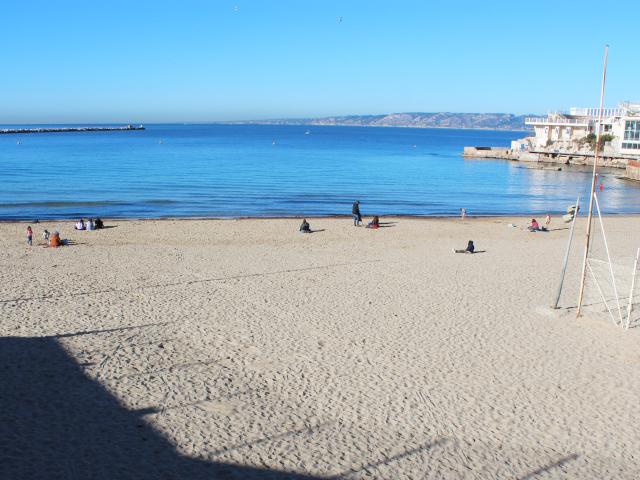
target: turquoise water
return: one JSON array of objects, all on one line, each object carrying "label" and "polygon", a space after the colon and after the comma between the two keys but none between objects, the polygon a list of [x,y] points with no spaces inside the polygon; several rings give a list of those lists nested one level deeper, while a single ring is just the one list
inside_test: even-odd
[{"label": "turquoise water", "polygon": [[[590,177],[588,170],[554,171],[531,170],[516,162],[463,159],[460,154],[464,146],[508,146],[510,141],[523,136],[522,132],[434,129],[228,125],[148,125],[146,131],[9,135],[0,135],[0,219],[30,219],[91,217],[168,217],[303,216],[349,214],[352,201],[361,200],[363,214],[456,215],[463,206],[472,215],[539,214],[562,211],[579,195],[588,196]],[[636,184],[605,175],[601,204],[606,213],[640,213],[640,189]]]}]

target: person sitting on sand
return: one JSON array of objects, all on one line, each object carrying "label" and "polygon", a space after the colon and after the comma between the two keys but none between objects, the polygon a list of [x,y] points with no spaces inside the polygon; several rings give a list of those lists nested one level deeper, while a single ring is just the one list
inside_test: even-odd
[{"label": "person sitting on sand", "polygon": [[49,240],[49,247],[60,247],[62,244],[58,231],[55,231],[50,235]]},{"label": "person sitting on sand", "polygon": [[103,229],[104,227],[103,221],[99,218],[96,218],[94,223],[95,227],[95,229]]},{"label": "person sitting on sand", "polygon": [[541,230],[539,225],[535,218],[532,218],[531,221],[530,225],[527,227],[529,231],[533,232]]},{"label": "person sitting on sand", "polygon": [[50,233],[46,228],[42,234],[43,241],[44,240],[48,243],[50,235]]},{"label": "person sitting on sand", "polygon": [[77,230],[85,230],[85,225],[83,219],[81,219],[77,222],[76,223],[74,228]]},{"label": "person sitting on sand", "polygon": [[86,224],[86,230],[90,230],[91,231],[95,229],[95,227],[93,219],[88,219],[87,223]]},{"label": "person sitting on sand", "polygon": [[306,219],[303,219],[302,223],[300,226],[299,231],[303,233],[311,233],[310,225],[307,221]]},{"label": "person sitting on sand", "polygon": [[372,221],[367,224],[366,228],[376,229],[379,228],[379,218],[378,216],[374,216],[372,220]]},{"label": "person sitting on sand", "polygon": [[468,243],[467,248],[463,250],[453,249],[454,253],[468,253],[472,254],[475,252],[475,248],[474,244],[472,240],[469,240]]}]

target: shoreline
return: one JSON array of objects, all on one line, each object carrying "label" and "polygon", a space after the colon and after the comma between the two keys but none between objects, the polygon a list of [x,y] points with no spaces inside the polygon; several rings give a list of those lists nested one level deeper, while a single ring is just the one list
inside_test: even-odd
[{"label": "shoreline", "polygon": [[[318,220],[331,220],[338,219],[351,220],[353,215],[320,215],[316,216],[310,215],[299,215],[295,216],[249,216],[227,217],[188,217],[184,216],[178,217],[97,217],[85,216],[81,218],[100,218],[104,221],[137,222],[193,221],[227,221],[231,222],[265,220],[299,220],[303,218]],[[424,221],[439,220],[453,220],[461,222],[471,220],[499,220],[515,218],[543,217],[546,213],[530,213],[497,215],[493,214],[483,215],[467,215],[463,221],[459,215],[446,216],[410,215],[395,214],[387,215],[377,215],[382,219],[387,218]],[[13,219],[0,219],[0,224],[36,224],[60,222],[74,222],[82,217],[49,218],[33,220]],[[635,213],[608,213],[602,214],[603,218],[631,219],[640,217],[640,212]],[[552,219],[559,218],[567,212],[551,212]],[[362,218],[372,218],[375,214],[364,214]],[[586,214],[581,214],[578,218],[586,218]]]}]

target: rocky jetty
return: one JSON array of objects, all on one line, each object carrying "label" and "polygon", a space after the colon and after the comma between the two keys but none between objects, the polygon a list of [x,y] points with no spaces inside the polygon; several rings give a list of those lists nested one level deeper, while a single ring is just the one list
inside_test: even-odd
[{"label": "rocky jetty", "polygon": [[100,126],[74,127],[55,127],[51,128],[47,127],[39,128],[20,128],[0,129],[0,134],[17,134],[40,133],[54,133],[77,132],[90,132],[113,131],[131,131],[146,130],[143,125],[136,126],[130,125],[117,127],[109,126],[98,127]]}]

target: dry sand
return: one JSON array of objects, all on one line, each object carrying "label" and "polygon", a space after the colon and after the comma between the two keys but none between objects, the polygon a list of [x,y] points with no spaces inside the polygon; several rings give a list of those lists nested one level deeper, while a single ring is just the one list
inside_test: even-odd
[{"label": "dry sand", "polygon": [[[525,218],[449,219],[386,219],[392,223],[376,231],[352,227],[350,219],[311,219],[311,228],[323,230],[308,236],[297,232],[299,219],[106,221],[116,227],[94,232],[74,232],[70,221],[33,224],[36,242],[44,228],[57,228],[76,244],[57,249],[26,246],[25,223],[0,224],[2,280],[0,290],[0,478],[13,479],[371,478],[392,479],[449,478],[573,478],[577,479],[640,478],[640,422],[637,411],[640,394],[640,327],[624,331],[593,315],[576,320],[573,308],[550,309],[569,232],[556,222],[554,232],[532,234],[507,225],[525,226]],[[610,248],[627,263],[639,245],[640,217],[606,218]],[[563,308],[575,305],[583,224],[580,220]],[[470,238],[483,253],[457,256],[450,248],[464,248]]]}]

